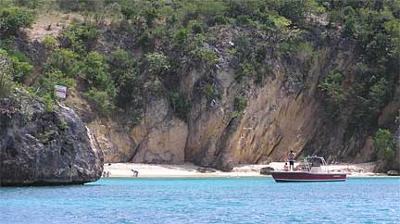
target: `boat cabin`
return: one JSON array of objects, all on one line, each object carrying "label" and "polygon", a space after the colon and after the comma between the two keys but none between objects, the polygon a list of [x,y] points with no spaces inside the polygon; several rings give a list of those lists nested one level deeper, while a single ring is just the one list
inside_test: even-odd
[{"label": "boat cabin", "polygon": [[327,170],[326,168],[327,164],[324,158],[323,157],[315,156],[309,156],[304,159],[304,166],[305,170],[310,172],[312,173],[316,173],[327,172]]}]

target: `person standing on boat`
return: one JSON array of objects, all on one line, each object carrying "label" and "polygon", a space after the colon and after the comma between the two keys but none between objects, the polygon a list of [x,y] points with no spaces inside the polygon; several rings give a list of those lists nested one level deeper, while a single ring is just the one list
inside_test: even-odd
[{"label": "person standing on boat", "polygon": [[289,170],[292,171],[294,170],[294,166],[295,156],[294,152],[291,150],[288,156],[289,166]]}]

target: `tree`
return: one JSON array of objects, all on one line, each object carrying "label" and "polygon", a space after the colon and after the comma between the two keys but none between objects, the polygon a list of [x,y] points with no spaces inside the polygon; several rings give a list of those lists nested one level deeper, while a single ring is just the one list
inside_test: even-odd
[{"label": "tree", "polygon": [[322,82],[319,86],[320,89],[325,92],[336,105],[340,105],[345,99],[346,95],[344,90],[342,86],[342,82],[344,79],[344,77],[342,73],[338,71],[334,70],[334,71],[330,72],[327,77],[324,78]]},{"label": "tree", "polygon": [[374,140],[374,145],[375,151],[379,160],[385,161],[386,163],[389,162],[393,161],[395,156],[395,142],[393,137],[390,131],[386,129],[377,129],[379,130],[375,133]]},{"label": "tree", "polygon": [[370,111],[375,114],[377,113],[384,104],[388,96],[388,89],[389,83],[384,79],[386,78],[382,78],[371,87],[369,92],[370,106]]}]

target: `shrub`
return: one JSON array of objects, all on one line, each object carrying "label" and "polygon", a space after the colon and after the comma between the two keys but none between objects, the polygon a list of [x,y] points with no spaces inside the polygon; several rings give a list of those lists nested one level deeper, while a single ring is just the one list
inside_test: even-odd
[{"label": "shrub", "polygon": [[235,77],[235,80],[239,82],[245,77],[253,77],[256,73],[256,69],[253,64],[246,62],[245,63],[241,63],[239,66],[239,69]]},{"label": "shrub", "polygon": [[247,106],[247,99],[243,96],[237,96],[239,97],[235,97],[234,102],[234,110],[240,113],[242,113],[245,109]]},{"label": "shrub", "polygon": [[47,35],[43,38],[42,43],[46,48],[50,50],[54,50],[56,47],[57,49],[58,43],[57,39],[50,35]]},{"label": "shrub", "polygon": [[75,77],[79,74],[82,64],[80,61],[78,54],[68,49],[56,49],[48,58],[48,60],[45,66],[48,70],[59,70],[63,73],[69,77]]},{"label": "shrub", "polygon": [[400,21],[398,20],[391,20],[389,21],[384,23],[384,27],[386,32],[390,34],[391,38],[389,39],[391,40],[390,43],[391,45],[389,49],[389,54],[394,56],[395,57],[400,57]]},{"label": "shrub", "polygon": [[191,20],[188,25],[189,29],[191,29],[194,34],[203,33],[205,29],[205,25],[197,20]]},{"label": "shrub", "polygon": [[206,66],[211,67],[215,65],[219,62],[219,58],[216,52],[215,53],[212,49],[204,47],[199,47],[191,51],[191,54],[198,60],[205,64]]},{"label": "shrub", "polygon": [[89,91],[84,94],[88,99],[89,101],[93,103],[96,108],[104,115],[109,114],[114,108],[113,100],[112,97],[110,97],[108,92],[106,91],[99,90],[95,88],[91,88]]},{"label": "shrub", "polygon": [[76,51],[83,54],[87,51],[91,49],[96,41],[100,33],[98,29],[94,26],[89,24],[74,24],[70,26],[63,32],[62,36],[64,40],[62,42],[65,48],[66,47],[72,48],[73,51]]},{"label": "shrub", "polygon": [[84,75],[86,79],[91,87],[95,87],[99,89],[106,90],[110,88],[114,85],[113,84],[109,75],[108,71],[108,67],[106,63],[105,62],[105,58],[100,53],[96,52],[90,52],[85,59],[85,61],[81,71]]},{"label": "shrub", "polygon": [[170,64],[167,57],[162,53],[160,52],[152,52],[154,53],[149,53],[145,55],[146,60],[147,64],[148,71],[153,74],[159,75],[161,73],[168,70],[170,68]]},{"label": "shrub", "polygon": [[46,94],[41,98],[43,102],[45,105],[45,110],[48,112],[52,112],[54,110],[54,106],[55,102],[54,103],[54,98],[53,94],[49,93]]},{"label": "shrub", "polygon": [[29,62],[23,61],[19,61],[21,60],[14,56],[11,57],[11,58],[13,70],[13,77],[14,81],[16,81],[22,83],[27,75],[28,75],[32,72],[33,68],[33,67]]},{"label": "shrub", "polygon": [[176,42],[178,46],[184,46],[188,38],[188,30],[184,28],[181,29],[179,29],[175,34],[175,38],[174,36],[175,42]]},{"label": "shrub", "polygon": [[8,35],[13,35],[21,28],[28,27],[33,23],[34,19],[34,15],[32,11],[22,8],[14,7],[10,7],[12,8],[6,8],[0,9],[0,33],[2,33]]},{"label": "shrub", "polygon": [[377,129],[379,130],[375,133],[374,140],[374,145],[375,151],[379,160],[382,160],[388,162],[392,161],[395,157],[395,142],[393,137],[390,131],[386,129]]},{"label": "shrub", "polygon": [[118,49],[114,51],[113,51],[109,60],[109,72],[117,87],[118,86],[124,86],[126,82],[134,81],[133,80],[136,75],[137,75],[138,71],[137,63],[134,58],[130,56],[128,52],[122,49]]},{"label": "shrub", "polygon": [[247,100],[246,98],[242,96],[237,96],[239,97],[235,97],[234,102],[234,110],[231,114],[231,118],[236,118],[241,116],[247,105]]},{"label": "shrub", "polygon": [[13,80],[22,83],[27,75],[28,75],[32,72],[33,68],[33,67],[30,63],[28,58],[22,53],[17,51],[15,52],[8,52],[4,50],[0,50],[0,56],[2,56],[4,60],[5,60],[10,63],[11,67],[10,68],[10,73],[11,75]]},{"label": "shrub", "polygon": [[345,94],[344,88],[342,87],[342,83],[344,79],[344,77],[342,73],[338,71],[334,70],[335,71],[330,72],[323,80],[321,84],[319,84],[319,88],[327,94],[333,102],[337,105],[341,104],[345,99],[346,95]]},{"label": "shrub", "polygon": [[384,104],[387,98],[389,93],[388,90],[389,83],[383,78],[380,79],[380,80],[371,87],[369,93],[370,105],[369,110],[374,113],[377,113]]},{"label": "shrub", "polygon": [[114,81],[116,88],[116,105],[122,108],[129,110],[129,112],[132,112],[140,107],[141,101],[140,91],[142,86],[140,86],[141,82],[138,78],[139,70],[137,63],[131,55],[126,51],[122,49],[118,49],[113,51],[109,60],[109,72],[111,77]]},{"label": "shrub", "polygon": [[316,0],[305,0],[303,1],[278,1],[275,3],[277,7],[277,12],[278,10],[279,14],[289,19],[299,25],[303,25],[306,21],[307,16],[311,13],[322,13],[325,9],[319,5]]},{"label": "shrub", "polygon": [[142,96],[141,95],[141,88],[142,88],[141,84],[142,84],[138,78],[136,71],[132,70],[129,71],[126,71],[122,73],[118,80],[114,82],[116,82],[117,91],[116,96],[116,102],[119,107],[124,108],[136,107],[141,101]]},{"label": "shrub", "polygon": [[282,32],[286,32],[288,28],[291,24],[291,21],[284,17],[276,14],[269,14],[263,19],[263,23],[269,28],[273,30],[274,31]]},{"label": "shrub", "polygon": [[173,110],[179,118],[185,121],[187,118],[187,114],[189,113],[191,106],[190,102],[185,98],[185,96],[178,92],[174,92],[176,91],[169,93],[169,98],[171,106]]}]

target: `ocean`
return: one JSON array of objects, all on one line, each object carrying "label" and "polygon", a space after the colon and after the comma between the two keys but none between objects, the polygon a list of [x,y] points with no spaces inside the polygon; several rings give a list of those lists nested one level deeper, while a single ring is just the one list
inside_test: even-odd
[{"label": "ocean", "polygon": [[322,183],[275,183],[272,178],[266,177],[242,178],[163,178],[132,179],[122,178],[102,179],[96,182],[78,186],[36,187],[0,187],[0,223],[44,223],[161,223],[165,224],[190,223],[247,223],[251,224],[256,223],[400,223],[400,178],[351,178],[344,182]]}]

